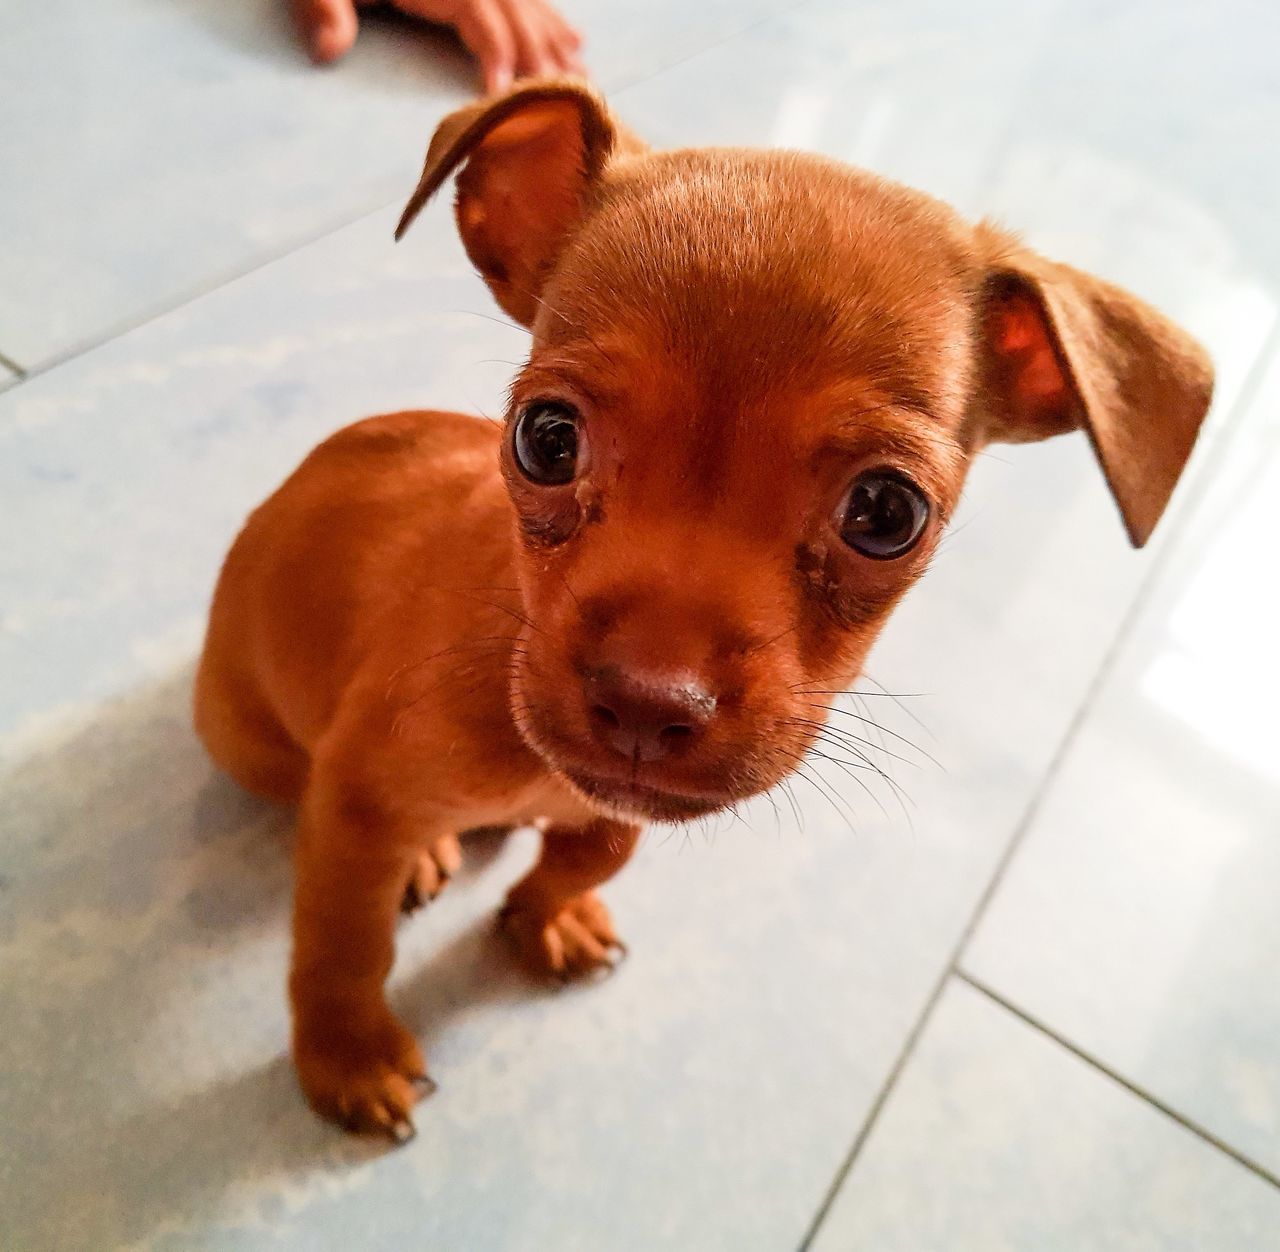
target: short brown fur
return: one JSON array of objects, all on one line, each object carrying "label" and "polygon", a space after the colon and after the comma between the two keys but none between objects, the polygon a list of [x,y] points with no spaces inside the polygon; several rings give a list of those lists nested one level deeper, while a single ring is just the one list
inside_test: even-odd
[{"label": "short brown fur", "polygon": [[[510,895],[503,916],[520,952],[536,969],[571,977],[609,966],[619,943],[594,889],[626,862],[644,820],[685,820],[768,789],[787,775],[810,746],[828,693],[849,686],[893,607],[926,567],[974,456],[989,440],[1032,440],[1078,428],[1088,433],[1135,544],[1146,541],[1172,493],[1210,399],[1212,369],[1194,341],[1128,293],[1036,255],[989,226],[972,227],[933,199],[831,161],[792,153],[714,149],[650,154],[582,83],[551,80],[473,105],[441,123],[400,231],[458,166],[458,223],[466,248],[504,310],[532,329],[531,357],[514,382],[506,427],[449,413],[407,412],[366,420],[329,438],[249,520],[222,569],[197,683],[196,724],[213,758],[252,791],[300,806],[292,972],[293,1050],[303,1088],[316,1110],[353,1128],[405,1136],[426,1075],[421,1050],[383,998],[400,905],[434,895],[458,863],[457,833],[474,826],[542,822],[542,858]],[[930,506],[918,544],[896,559],[869,559],[841,539],[850,483],[869,470],[909,478]],[[582,438],[575,478],[559,486],[532,483],[512,452],[518,415],[547,402],[569,407]]]}]

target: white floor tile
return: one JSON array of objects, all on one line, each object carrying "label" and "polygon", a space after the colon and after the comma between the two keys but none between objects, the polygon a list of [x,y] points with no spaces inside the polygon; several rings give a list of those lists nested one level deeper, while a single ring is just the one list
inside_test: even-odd
[{"label": "white floor tile", "polygon": [[920,1252],[937,1249],[959,1252],[1168,1252],[1237,1249],[1265,1252],[1280,1248],[1280,1192],[961,982],[950,984],[815,1242],[815,1252]]},{"label": "white floor tile", "polygon": [[1280,1175],[1280,987],[1274,964],[1280,942],[1280,744],[1274,709],[1280,704],[1280,667],[1273,644],[1280,611],[1271,523],[1280,480],[1280,366],[1279,357],[1202,503],[1193,513],[1150,602],[1074,743],[964,960],[982,979],[1129,1078]]},{"label": "white floor tile", "polygon": [[[4,170],[0,220],[0,343],[24,368],[38,365],[194,294],[412,190],[434,124],[471,93],[475,71],[453,44],[403,23],[368,20],[352,54],[335,67],[316,69],[302,56],[286,17],[286,0],[179,0],[102,0],[80,5],[8,0],[0,57],[0,167]],[[588,35],[590,66],[606,88],[619,88],[742,28],[786,0],[720,0],[688,6],[671,0],[622,7],[596,0],[572,0],[562,7]]]}]

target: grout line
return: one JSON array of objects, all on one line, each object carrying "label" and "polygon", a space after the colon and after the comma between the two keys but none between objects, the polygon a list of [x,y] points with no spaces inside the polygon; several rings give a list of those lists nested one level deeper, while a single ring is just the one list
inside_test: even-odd
[{"label": "grout line", "polygon": [[[951,975],[969,978],[960,969],[961,956],[982,921],[1011,864],[1031,828],[1063,762],[1147,602],[1190,520],[1206,492],[1231,440],[1233,428],[1253,404],[1280,345],[1280,325],[1276,326],[1259,352],[1198,473],[1175,516],[1168,518],[1166,533],[1119,624],[1058,745],[952,952],[898,1053],[800,1243],[798,1252],[807,1252],[822,1227],[838,1195],[876,1125],[896,1082],[908,1063]],[[1258,1173],[1260,1169],[1224,1145],[1222,1149]]]},{"label": "grout line", "polygon": [[1049,1039],[1102,1075],[1155,1109],[1180,1126],[1272,1186],[1280,1189],[1280,1177],[1206,1128],[1129,1079],[1049,1026],[1045,1022],[1011,1002],[979,978],[962,968],[956,968],[956,977],[1028,1026]]},{"label": "grout line", "polygon": [[1175,516],[1167,518],[1167,530],[1113,636],[1029,804],[976,907],[949,963],[949,972],[958,971],[961,954],[984,919],[992,901],[1027,834],[1077,734],[1111,673],[1141,614],[1147,609],[1151,594],[1168,565],[1192,519],[1215,478],[1217,469],[1232,443],[1236,425],[1254,403],[1276,355],[1280,350],[1280,323],[1268,337],[1245,378],[1235,402],[1219,428],[1199,470]]},{"label": "grout line", "polygon": [[[399,194],[350,215],[335,219],[286,243],[279,251],[262,252],[234,267],[210,276],[200,286],[166,298],[142,312],[108,325],[73,342],[24,369],[0,352],[0,364],[10,369],[15,376],[9,384],[16,384],[37,377],[164,317],[326,238],[401,203],[405,197]],[[615,84],[601,87],[610,102],[631,89],[738,38],[760,26],[804,7],[813,0],[795,0],[791,3],[765,13],[695,49],[651,69],[642,71]],[[407,173],[406,194],[416,174]]]},{"label": "grout line", "polygon": [[809,1252],[847,1178],[877,1123],[885,1105],[898,1080],[911,1058],[950,976],[950,965],[941,978],[936,982],[876,1095],[844,1159],[837,1170],[817,1210],[798,1247],[798,1252]]},{"label": "grout line", "polygon": [[799,1252],[806,1252],[811,1246],[877,1123],[897,1080],[915,1053],[916,1047],[951,976],[1023,840],[1033,824],[1045,795],[1089,711],[1152,579],[1155,571],[1150,571],[1139,587],[1134,603],[1122,618],[1117,630],[1054,752],[964,928],[951,950],[946,962],[882,1084],[847,1154],[839,1167],[817,1212],[799,1247]]},{"label": "grout line", "polygon": [[388,209],[396,201],[386,200],[371,208],[334,220],[286,244],[278,251],[260,253],[238,265],[205,279],[200,286],[170,297],[142,312],[109,325],[41,359],[29,368],[18,370],[20,382],[38,377],[163,318],[247,277],[295,254],[330,236]]}]

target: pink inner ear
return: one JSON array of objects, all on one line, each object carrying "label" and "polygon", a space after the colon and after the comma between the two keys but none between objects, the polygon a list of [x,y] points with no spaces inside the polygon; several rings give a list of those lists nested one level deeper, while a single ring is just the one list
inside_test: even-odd
[{"label": "pink inner ear", "polygon": [[995,311],[993,329],[994,348],[1009,362],[1009,375],[1016,399],[1031,408],[1039,410],[1059,408],[1068,401],[1069,387],[1060,367],[1042,313],[1034,301],[1023,295],[1011,295]]},{"label": "pink inner ear", "polygon": [[529,325],[537,313],[539,287],[565,233],[579,217],[585,181],[583,120],[580,108],[571,101],[553,100],[531,103],[522,112],[501,122],[482,140],[459,175],[456,209],[460,231],[468,252],[504,310],[522,324]]}]

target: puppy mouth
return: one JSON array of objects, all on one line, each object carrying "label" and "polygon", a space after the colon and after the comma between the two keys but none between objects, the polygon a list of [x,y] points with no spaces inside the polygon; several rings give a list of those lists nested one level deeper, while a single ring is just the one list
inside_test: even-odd
[{"label": "puppy mouth", "polygon": [[562,769],[563,776],[591,803],[603,806],[622,816],[662,822],[678,822],[692,820],[709,815],[724,807],[728,801],[724,798],[678,792],[638,782],[604,778],[579,771]]}]

